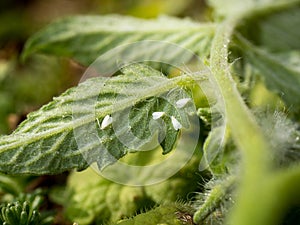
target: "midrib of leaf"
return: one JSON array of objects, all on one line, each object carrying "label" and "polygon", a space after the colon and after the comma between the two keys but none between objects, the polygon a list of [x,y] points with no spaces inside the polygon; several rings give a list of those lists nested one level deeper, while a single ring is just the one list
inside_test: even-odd
[{"label": "midrib of leaf", "polygon": [[[138,97],[127,98],[124,100],[117,103],[116,105],[103,108],[102,107],[100,111],[96,106],[96,115],[89,115],[84,117],[80,117],[80,119],[70,121],[66,126],[59,127],[43,132],[38,133],[40,134],[30,135],[22,135],[21,140],[18,135],[15,140],[19,140],[17,143],[7,144],[1,144],[0,151],[1,153],[6,148],[13,148],[22,144],[26,143],[26,144],[35,142],[41,139],[45,139],[46,138],[63,132],[64,131],[71,131],[88,123],[95,121],[95,117],[97,118],[101,118],[112,113],[116,112],[115,109],[118,109],[119,112],[126,108],[136,104],[138,102],[148,98],[152,96],[157,96],[173,88],[177,87],[178,83],[182,83],[185,80],[190,80],[190,75],[181,75],[183,76],[173,78],[162,82],[156,83],[157,85],[153,87],[147,88],[149,89],[144,89],[145,91],[139,94]],[[44,122],[48,118],[45,117],[41,120],[37,120],[36,123],[39,124]],[[6,137],[10,140],[15,136],[13,135]],[[99,94],[97,92],[94,97]],[[26,132],[26,130],[22,130],[22,132]]]},{"label": "midrib of leaf", "polygon": [[[105,116],[116,112],[115,109],[118,109],[119,112],[139,102],[152,96],[158,96],[163,93],[167,92],[169,90],[178,86],[178,84],[183,85],[184,83],[188,83],[191,79],[191,75],[181,75],[181,76],[169,79],[164,81],[160,80],[160,82],[156,82],[154,86],[146,89],[138,95],[133,97],[127,98],[121,101],[119,101],[114,105],[112,105],[99,109],[96,104],[96,115],[89,115],[84,117],[80,117],[80,119],[76,119],[69,122],[67,126],[59,127],[43,132],[33,137],[28,136],[28,139],[34,142],[42,138],[48,137],[62,132],[63,131],[70,131],[95,120],[95,118],[101,118]],[[35,120],[36,124],[40,124],[44,122],[48,119],[47,114],[41,118],[41,120]],[[16,133],[23,133],[29,130],[23,129],[22,123]],[[95,95],[89,95],[88,98],[94,98],[98,95],[98,91]],[[31,142],[24,138],[21,142],[29,143]],[[28,129],[29,129],[33,126],[31,125]],[[60,100],[57,98],[58,102]],[[9,146],[14,146],[13,144]],[[72,100],[69,101],[72,102]]]},{"label": "midrib of leaf", "polygon": [[[99,146],[99,141],[94,140],[78,149],[77,144],[74,139],[74,129],[83,127],[89,124],[96,123],[96,118],[101,120],[105,116],[121,111],[154,96],[159,96],[166,93],[170,90],[179,86],[183,88],[191,84],[194,79],[192,75],[184,75],[170,79],[157,72],[158,74],[146,78],[133,76],[121,75],[110,79],[104,78],[93,78],[70,90],[36,112],[30,114],[27,120],[23,122],[17,130],[12,134],[8,136],[2,136],[0,142],[0,155],[2,154],[3,160],[1,164],[1,170],[6,173],[14,174],[27,173],[39,174],[50,173],[56,173],[75,168],[84,169],[87,165],[82,155]],[[100,104],[95,105],[95,111],[89,106],[86,108],[82,103],[89,99],[94,99],[96,103],[99,94],[112,94],[111,91],[115,88],[116,94],[125,95],[120,99],[116,99],[115,105]],[[55,169],[48,168],[46,164],[38,170],[35,164],[40,165],[49,155],[48,165],[51,161],[56,162]],[[141,90],[130,93],[126,88],[126,83],[135,86],[141,83],[142,87]],[[63,161],[69,160],[70,164],[61,166],[57,157],[58,153]],[[167,152],[171,150],[173,143],[169,141],[164,149]],[[106,82],[108,89],[102,89],[102,93],[98,88]],[[78,89],[84,94],[87,89],[88,87],[89,91],[84,97],[77,93]],[[107,144],[110,140],[104,138],[100,141]],[[167,134],[174,138],[174,130]],[[122,82],[125,86],[119,89]],[[72,113],[76,115],[72,120]],[[23,162],[21,158],[26,158]],[[58,151],[59,147],[63,148]],[[183,124],[185,123],[183,118]]]}]

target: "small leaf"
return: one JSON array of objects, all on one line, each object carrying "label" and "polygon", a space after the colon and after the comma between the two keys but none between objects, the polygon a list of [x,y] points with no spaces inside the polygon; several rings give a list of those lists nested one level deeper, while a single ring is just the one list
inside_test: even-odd
[{"label": "small leaf", "polygon": [[[156,40],[178,44],[182,47],[190,49],[196,52],[201,56],[206,56],[209,54],[210,44],[214,31],[214,24],[200,24],[187,19],[178,19],[170,17],[160,17],[155,20],[145,20],[126,16],[110,15],[104,16],[80,16],[72,17],[60,20],[43,29],[30,38],[26,44],[23,54],[23,58],[34,53],[43,53],[56,55],[70,57],[85,65],[89,65],[101,55],[107,51],[124,44],[137,42],[143,40]],[[158,49],[147,48],[147,53],[156,54]],[[140,52],[134,52],[134,54],[140,54]]]},{"label": "small leaf", "polygon": [[[175,108],[177,100],[190,97],[188,93],[179,88],[177,84],[188,77],[182,76],[170,79],[165,77],[157,71],[145,66],[134,64],[123,70],[124,74],[110,78],[99,77],[90,79],[76,87],[70,89],[50,103],[39,110],[28,115],[28,117],[13,134],[0,137],[0,171],[11,174],[21,174],[25,173],[36,174],[53,174],[76,168],[80,170],[85,169],[89,164],[96,162],[100,169],[116,161],[130,151],[137,151],[152,140],[158,131],[158,139],[156,143],[161,145],[164,153],[170,152],[174,147],[179,131],[173,128],[171,118],[172,116],[186,129],[189,125],[188,115],[194,110],[192,104],[180,109]],[[102,121],[108,115],[112,115],[113,124],[101,129],[96,121]],[[169,115],[163,117],[161,121],[153,121],[152,112],[162,111]],[[140,73],[134,75],[128,71],[143,71],[144,78]]]}]

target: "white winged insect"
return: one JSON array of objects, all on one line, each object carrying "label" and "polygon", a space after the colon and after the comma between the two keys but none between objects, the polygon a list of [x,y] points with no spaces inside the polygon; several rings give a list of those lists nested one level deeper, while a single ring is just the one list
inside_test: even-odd
[{"label": "white winged insect", "polygon": [[183,108],[190,100],[191,102],[191,98],[185,98],[181,99],[177,101],[176,100],[176,104],[177,108]]},{"label": "white winged insect", "polygon": [[180,122],[173,116],[171,116],[171,121],[173,126],[175,130],[178,130],[182,128],[182,126]]},{"label": "white winged insect", "polygon": [[102,130],[109,126],[112,122],[112,117],[110,115],[106,115],[102,121],[100,126],[100,124],[97,118],[98,125],[99,125],[101,130]]},{"label": "white winged insect", "polygon": [[152,117],[155,121],[156,120],[160,118],[164,115],[165,115],[165,112],[154,112],[152,113]]}]

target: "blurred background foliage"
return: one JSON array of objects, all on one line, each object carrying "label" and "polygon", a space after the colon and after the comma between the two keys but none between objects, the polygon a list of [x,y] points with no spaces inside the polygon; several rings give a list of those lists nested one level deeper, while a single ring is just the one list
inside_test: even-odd
[{"label": "blurred background foliage", "polygon": [[20,61],[19,57],[27,38],[44,26],[56,19],[70,15],[87,14],[107,14],[111,13],[129,15],[145,18],[152,18],[162,14],[184,17],[185,16],[193,17],[197,20],[201,20],[208,15],[204,13],[204,1],[194,0],[87,0],[83,1],[79,0],[54,0],[50,1],[42,0],[1,0],[0,3],[0,135],[11,133],[21,121],[25,119],[28,113],[38,108],[42,105],[50,101],[52,97],[58,95],[68,88],[77,84],[84,70],[81,66],[67,59],[59,59],[47,56],[34,56],[23,62]]}]

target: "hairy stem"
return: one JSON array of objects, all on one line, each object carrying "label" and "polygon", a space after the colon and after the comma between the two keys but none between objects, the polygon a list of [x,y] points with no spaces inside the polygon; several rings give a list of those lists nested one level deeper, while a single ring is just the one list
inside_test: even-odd
[{"label": "hairy stem", "polygon": [[224,111],[226,123],[230,129],[235,142],[238,148],[242,151],[244,158],[243,176],[241,183],[240,192],[237,199],[236,206],[229,218],[229,223],[234,225],[245,224],[247,220],[249,224],[253,224],[251,219],[256,216],[256,210],[249,211],[257,202],[257,198],[245,198],[245,195],[252,195],[260,192],[260,184],[271,167],[271,163],[269,155],[270,151],[270,147],[260,128],[256,122],[254,117],[245,104],[236,87],[236,85],[230,73],[230,67],[228,63],[228,46],[234,29],[239,19],[234,17],[227,20],[220,25],[217,31],[213,42],[210,62],[216,85],[218,86],[224,103]]},{"label": "hairy stem", "polygon": [[231,190],[236,181],[236,177],[234,176],[230,176],[212,188],[207,195],[205,201],[201,206],[195,213],[193,218],[194,222],[194,223],[199,224],[211,214],[215,209],[219,207],[224,198]]},{"label": "hairy stem", "polygon": [[211,57],[211,68],[216,84],[219,88],[224,104],[225,109],[224,110],[226,122],[230,129],[233,136],[234,140],[238,147],[243,152],[245,159],[244,161],[245,165],[244,172],[246,177],[253,179],[257,179],[257,175],[262,177],[270,165],[268,154],[269,145],[257,123],[256,122],[254,117],[244,102],[237,89],[234,81],[230,73],[230,67],[228,63],[228,45],[234,28],[236,23],[237,19],[233,18],[226,21],[220,25],[213,42]]}]

